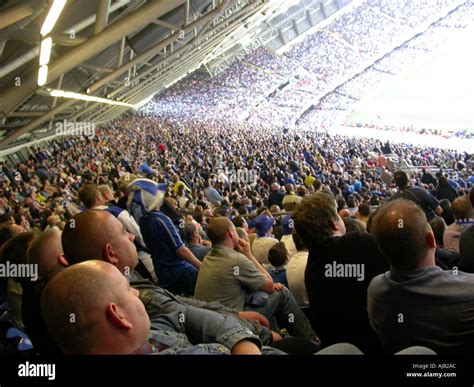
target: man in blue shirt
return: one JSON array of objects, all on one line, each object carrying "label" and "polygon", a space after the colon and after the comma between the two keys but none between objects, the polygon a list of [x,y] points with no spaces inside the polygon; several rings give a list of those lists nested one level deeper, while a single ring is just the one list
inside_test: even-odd
[{"label": "man in blue shirt", "polygon": [[153,181],[145,179],[138,179],[133,182],[129,199],[129,204],[133,215],[138,221],[143,238],[152,258],[159,284],[173,293],[188,296],[193,296],[198,273],[201,263],[184,244],[176,228],[170,218],[159,210],[163,202],[164,193],[163,188]]},{"label": "man in blue shirt", "polygon": [[197,278],[197,274],[201,263],[187,247],[183,243],[175,227],[170,218],[160,211],[155,210],[144,215],[139,222],[145,243],[150,251],[154,265],[159,284],[174,293],[189,296],[193,295]]},{"label": "man in blue shirt", "polygon": [[206,189],[204,191],[206,198],[214,205],[219,205],[220,203],[223,199],[219,193],[215,188],[213,188],[211,181],[208,181]]}]

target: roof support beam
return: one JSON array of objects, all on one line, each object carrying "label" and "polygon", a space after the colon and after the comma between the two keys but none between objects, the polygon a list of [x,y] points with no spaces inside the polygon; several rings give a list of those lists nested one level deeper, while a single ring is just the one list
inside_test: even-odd
[{"label": "roof support beam", "polygon": [[190,0],[186,0],[185,4],[184,5],[184,23],[183,23],[185,27],[188,25],[189,21],[190,3]]},{"label": "roof support beam", "polygon": [[[156,45],[148,49],[143,53],[139,55],[116,70],[112,73],[106,76],[95,83],[88,89],[91,94],[109,82],[116,79],[130,68],[137,64],[147,61],[150,58],[158,54],[162,49],[176,40],[178,40],[181,35],[179,31],[176,32]],[[217,16],[218,12],[216,10],[209,13],[202,18],[197,20],[189,25],[184,31],[185,34],[190,32],[205,23]]]},{"label": "roof support beam", "polygon": [[94,27],[94,32],[93,30],[94,36],[98,34],[104,29],[107,24],[109,12],[110,0],[99,0],[98,5]]},{"label": "roof support beam", "polygon": [[[179,56],[190,49],[196,41],[194,37],[192,40],[173,52],[172,54],[164,58],[157,62],[146,70],[138,75],[138,78],[132,80],[141,79],[157,69],[165,62],[169,61]],[[189,27],[184,31],[193,30],[197,24],[202,24],[206,20],[213,20],[219,14],[219,10],[213,10],[210,14],[206,15],[201,19],[199,19],[189,25]],[[226,18],[225,22],[233,22],[240,19],[242,17],[244,18],[248,16],[249,11],[254,9],[244,8],[227,19]],[[127,87],[123,85],[108,94],[112,97],[116,95]],[[217,30],[222,29],[222,25],[219,24],[214,27],[207,32],[209,33],[213,33]],[[228,34],[227,30],[225,34]]]},{"label": "roof support beam", "polygon": [[[265,2],[249,9],[248,7],[242,9],[225,20],[224,23],[233,23],[224,28],[219,24],[207,32],[212,33],[220,29],[220,39],[216,40],[214,39],[203,43],[202,48],[202,53],[207,55],[225,39],[236,30],[240,27],[240,23],[252,14],[266,6]],[[189,57],[186,53],[195,44],[194,39],[167,57],[162,59],[144,72],[139,74],[138,78],[132,79],[135,81],[151,73],[161,66],[165,62],[176,59],[178,57],[180,58],[179,67],[180,69],[189,68],[187,61]],[[176,72],[175,67],[171,65],[170,66],[146,79],[146,83],[150,83],[143,87],[139,88],[140,93],[145,90],[151,94],[153,88],[158,89],[160,83],[166,84],[170,82],[170,71],[175,71],[172,75],[178,77],[179,70]],[[99,110],[93,113],[89,119],[96,119],[106,107],[95,106],[91,105],[86,109],[90,111],[95,107]],[[132,92],[132,96],[136,94],[136,88],[132,88],[120,96],[120,100],[124,100],[124,97],[129,97]],[[113,97],[126,88],[124,84],[110,93],[108,97]],[[72,117],[75,119],[87,111],[83,111]],[[137,103],[145,98],[144,96],[131,104]],[[194,29],[193,23],[189,27]],[[216,14],[216,10],[211,12]],[[164,70],[167,73],[163,74]],[[206,49],[210,46],[209,50]]]},{"label": "roof support beam", "polygon": [[6,9],[1,11],[0,16],[0,30],[11,25],[33,14],[34,9],[34,5],[32,1],[25,2],[21,2]]},{"label": "roof support beam", "polygon": [[[23,41],[27,43],[30,43],[35,45],[40,43],[43,39],[39,31],[37,30],[26,29],[22,29],[11,32],[10,39]],[[58,33],[54,33],[49,36],[51,36],[54,44],[58,44],[66,46],[75,46],[80,44],[87,40],[87,38],[83,36],[76,35],[72,40],[68,34]]]},{"label": "roof support beam", "polygon": [[92,70],[96,72],[109,73],[113,72],[115,70],[110,68],[98,66],[87,63],[82,63],[84,64],[80,64],[80,67],[84,67],[84,68]]},{"label": "roof support beam", "polygon": [[46,112],[42,111],[38,112],[30,111],[19,111],[17,112],[13,112],[8,116],[9,118],[22,117],[35,117],[40,116]]},{"label": "roof support beam", "polygon": [[120,68],[122,65],[123,61],[123,57],[125,46],[126,39],[127,38],[123,37],[120,42],[119,50],[118,55],[117,62],[117,66],[115,67]]},{"label": "roof support beam", "polygon": [[[106,27],[102,32],[89,38],[86,42],[69,50],[54,61],[50,63],[48,75],[48,82],[50,82],[66,72],[101,52],[125,36],[142,28],[150,23],[158,17],[171,11],[184,2],[184,0],[159,0],[149,2],[144,5],[132,13]],[[12,111],[36,90],[37,72],[33,71],[24,79],[21,87],[12,86],[6,90],[2,91],[3,98],[0,102],[0,111],[6,114]],[[10,142],[25,133],[23,128],[14,132],[5,138],[1,143]]]},{"label": "roof support beam", "polygon": [[[7,63],[4,65],[0,66],[0,78],[5,76],[32,60],[39,55],[39,47],[35,47],[30,50],[16,59]],[[62,32],[68,34],[72,31],[79,32],[93,24],[96,18],[95,13],[89,17],[75,24]],[[131,0],[119,0],[110,7],[110,13],[128,4]],[[36,18],[36,12],[30,18]],[[20,26],[26,21],[22,20],[19,24]],[[3,31],[0,31],[0,36],[2,35]],[[2,116],[1,109],[0,111],[0,116]]]},{"label": "roof support beam", "polygon": [[182,27],[175,25],[174,25],[159,19],[158,19],[153,22],[153,23],[163,27],[167,28],[171,30],[175,30],[175,31],[180,29]]}]

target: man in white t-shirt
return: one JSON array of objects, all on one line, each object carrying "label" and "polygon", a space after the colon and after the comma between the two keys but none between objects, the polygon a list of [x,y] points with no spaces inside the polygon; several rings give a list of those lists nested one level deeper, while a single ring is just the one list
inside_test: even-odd
[{"label": "man in white t-shirt", "polygon": [[303,242],[296,232],[294,230],[292,237],[297,250],[297,253],[292,256],[287,266],[286,274],[289,288],[299,306],[304,306],[309,305],[309,300],[305,284],[305,272],[308,259],[308,251]]}]

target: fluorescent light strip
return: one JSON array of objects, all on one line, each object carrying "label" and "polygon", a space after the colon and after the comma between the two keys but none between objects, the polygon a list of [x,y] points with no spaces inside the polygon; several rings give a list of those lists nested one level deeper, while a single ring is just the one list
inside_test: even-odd
[{"label": "fluorescent light strip", "polygon": [[69,98],[81,100],[101,103],[113,105],[117,105],[129,107],[134,107],[134,105],[122,102],[112,100],[104,98],[87,95],[68,91],[58,90],[48,90],[51,96],[55,97],[64,98]]},{"label": "fluorescent light strip", "polygon": [[46,84],[47,80],[48,70],[48,66],[46,65],[42,66],[40,66],[38,73],[38,80],[37,82],[38,86],[42,86]]},{"label": "fluorescent light strip", "polygon": [[53,4],[52,5],[44,22],[40,32],[43,37],[51,32],[59,17],[66,3],[66,0],[54,0]]},{"label": "fluorescent light strip", "polygon": [[48,64],[49,63],[52,45],[52,38],[48,37],[41,42],[40,55],[39,62],[40,66],[44,66]]},{"label": "fluorescent light strip", "polygon": [[134,105],[134,108],[137,109],[138,109],[146,104],[152,100],[154,96],[154,94],[151,94],[151,95]]}]

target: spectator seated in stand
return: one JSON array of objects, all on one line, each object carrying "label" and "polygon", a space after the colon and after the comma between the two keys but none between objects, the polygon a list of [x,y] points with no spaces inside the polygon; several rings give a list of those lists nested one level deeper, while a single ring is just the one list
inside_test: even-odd
[{"label": "spectator seated in stand", "polygon": [[286,267],[289,261],[290,257],[289,252],[286,246],[283,242],[277,242],[269,251],[268,256],[268,260],[273,267],[267,268],[267,270],[272,278],[274,283],[280,283],[284,285],[288,288],[288,283],[286,275]]},{"label": "spectator seated in stand", "polygon": [[[212,243],[212,249],[203,262],[198,277],[195,298],[209,302],[216,301],[228,307],[234,308],[238,310],[251,310],[259,312],[269,319],[272,329],[286,328],[291,335],[317,341],[316,336],[304,314],[300,310],[289,290],[281,284],[274,284],[272,278],[265,269],[256,259],[251,252],[249,244],[238,237],[235,227],[229,219],[222,217],[212,218],[208,228],[208,235]],[[287,319],[291,313],[294,317],[291,323]]]},{"label": "spectator seated in stand", "polygon": [[265,266],[270,266],[268,259],[268,253],[271,247],[279,242],[272,234],[274,222],[274,218],[266,214],[260,214],[255,220],[255,228],[257,236],[252,244],[252,252],[259,262]]},{"label": "spectator seated in stand", "polygon": [[[230,317],[224,317],[209,311],[189,310],[184,314],[187,324],[186,329],[181,322],[179,313],[164,315],[151,322],[141,301],[138,296],[138,290],[130,287],[128,281],[116,267],[109,263],[91,260],[71,266],[61,271],[50,280],[43,291],[41,306],[48,332],[64,353],[69,354],[209,354],[260,354],[262,347],[259,338],[244,328],[230,328],[236,324]],[[192,327],[203,323],[207,328],[205,332]],[[75,323],[70,323],[73,316]],[[218,316],[217,321],[211,321]]]},{"label": "spectator seated in stand", "polygon": [[390,263],[390,271],[373,278],[368,290],[368,311],[371,324],[379,336],[385,352],[391,354],[405,347],[416,345],[426,346],[439,354],[472,355],[474,346],[474,317],[471,312],[474,299],[474,275],[458,271],[444,271],[435,265],[436,240],[423,212],[413,201],[398,199],[383,205],[375,216],[373,230],[378,246]]}]

